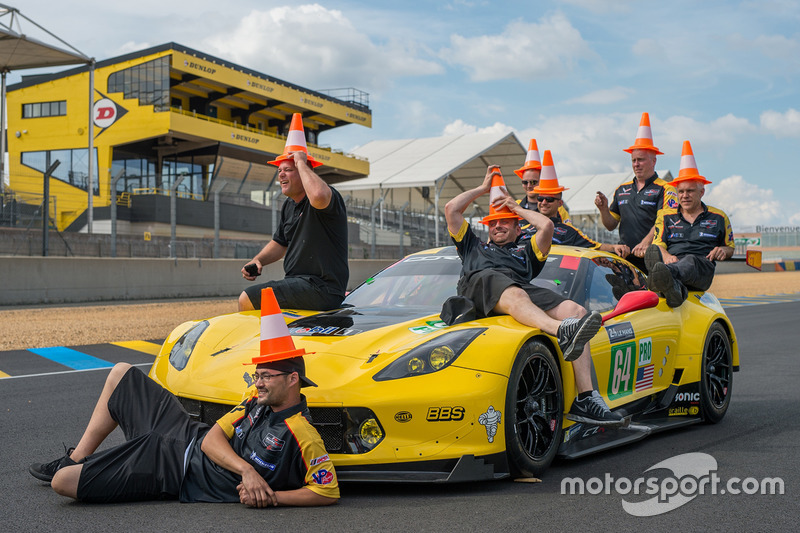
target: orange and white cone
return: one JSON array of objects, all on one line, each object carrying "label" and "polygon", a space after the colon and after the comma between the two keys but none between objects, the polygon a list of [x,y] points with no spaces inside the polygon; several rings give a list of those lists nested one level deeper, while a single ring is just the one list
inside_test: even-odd
[{"label": "orange and white cone", "polygon": [[632,153],[632,151],[637,149],[653,151],[658,155],[663,155],[663,152],[653,145],[652,134],[648,112],[644,112],[641,117],[636,139],[633,145],[626,149],[624,149],[625,152]]},{"label": "orange and white cone", "polygon": [[697,166],[690,142],[686,139],[683,144],[679,174],[671,183],[674,184],[685,181],[698,181],[705,184],[709,184],[712,182],[700,175]]},{"label": "orange and white cone", "polygon": [[323,164],[315,160],[309,155],[305,138],[302,120],[302,115],[299,113],[294,113],[291,121],[290,128],[284,148],[284,152],[272,161],[268,161],[268,164],[279,166],[281,162],[293,158],[288,154],[298,151],[306,153],[308,164],[315,168]]},{"label": "orange and white cone", "polygon": [[487,226],[489,221],[506,218],[512,218],[519,219],[521,218],[504,206],[499,209],[495,209],[494,205],[494,201],[499,198],[509,196],[504,180],[498,169],[492,177],[491,189],[489,195],[490,209],[490,213],[480,221]]},{"label": "orange and white cone", "polygon": [[533,189],[534,193],[541,195],[548,195],[561,193],[569,188],[560,186],[554,166],[552,156],[550,150],[545,150],[542,165],[542,171],[540,177],[539,184]]},{"label": "orange and white cone", "polygon": [[260,340],[260,356],[254,357],[251,364],[258,364],[272,362],[302,356],[308,353],[303,349],[296,349],[281,311],[271,287],[262,289]]},{"label": "orange and white cone", "polygon": [[541,169],[542,165],[541,165],[539,152],[537,142],[535,138],[530,139],[525,162],[522,167],[514,171],[522,180],[523,175],[526,170],[536,170]]}]

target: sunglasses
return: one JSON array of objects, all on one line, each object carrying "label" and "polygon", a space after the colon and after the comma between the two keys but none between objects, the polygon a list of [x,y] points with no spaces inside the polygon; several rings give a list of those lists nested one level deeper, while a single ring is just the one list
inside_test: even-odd
[{"label": "sunglasses", "polygon": [[561,199],[555,197],[549,196],[543,196],[539,195],[538,197],[538,201],[541,202],[546,202],[551,203]]},{"label": "sunglasses", "polygon": [[522,180],[521,182],[523,186],[523,187],[534,186],[538,185],[538,181],[530,180]]}]

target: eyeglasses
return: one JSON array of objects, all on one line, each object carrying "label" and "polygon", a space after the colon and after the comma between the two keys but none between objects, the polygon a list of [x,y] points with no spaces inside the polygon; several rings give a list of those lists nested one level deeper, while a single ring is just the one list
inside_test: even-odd
[{"label": "eyeglasses", "polygon": [[559,198],[548,196],[543,196],[539,195],[538,197],[538,201],[541,202],[548,202],[550,203],[555,202],[560,199]]},{"label": "eyeglasses", "polygon": [[523,187],[534,186],[538,185],[538,181],[530,180],[522,180],[521,184],[522,182]]},{"label": "eyeglasses", "polygon": [[284,372],[272,374],[266,372],[261,373],[255,373],[251,374],[254,383],[260,380],[264,380],[262,381],[269,382],[273,378],[277,376],[286,375],[291,374],[291,372]]}]

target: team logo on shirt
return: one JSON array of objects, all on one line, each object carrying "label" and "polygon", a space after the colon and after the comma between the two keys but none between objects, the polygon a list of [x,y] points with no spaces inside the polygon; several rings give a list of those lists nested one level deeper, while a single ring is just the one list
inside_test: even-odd
[{"label": "team logo on shirt", "polygon": [[320,469],[319,471],[312,474],[313,479],[316,484],[323,485],[328,484],[332,482],[334,478],[334,473],[325,469]]},{"label": "team logo on shirt", "polygon": [[278,452],[282,450],[285,444],[285,441],[280,439],[274,435],[269,432],[262,440],[262,444],[266,450],[270,451],[274,451]]},{"label": "team logo on shirt", "polygon": [[621,187],[617,196],[628,195],[631,193],[632,189],[631,187],[625,188],[626,187]]},{"label": "team logo on shirt", "polygon": [[255,463],[264,468],[274,471],[276,467],[276,465],[272,463],[269,463],[258,457],[255,451],[248,457]]},{"label": "team logo on shirt", "polygon": [[717,221],[712,219],[710,220],[705,220],[700,223],[700,227],[710,228],[708,229],[713,228],[717,226]]},{"label": "team logo on shirt", "polygon": [[315,458],[310,461],[310,466],[315,466],[321,463],[329,460],[329,456],[330,455],[326,454],[322,456]]}]

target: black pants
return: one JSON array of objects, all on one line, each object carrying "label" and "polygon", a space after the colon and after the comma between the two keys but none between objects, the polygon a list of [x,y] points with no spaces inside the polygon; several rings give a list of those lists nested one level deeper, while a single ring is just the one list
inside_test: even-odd
[{"label": "black pants", "polygon": [[705,291],[709,289],[713,280],[715,269],[715,264],[704,256],[690,255],[686,255],[679,258],[677,262],[666,265],[672,275],[672,277],[683,284],[688,290]]}]

